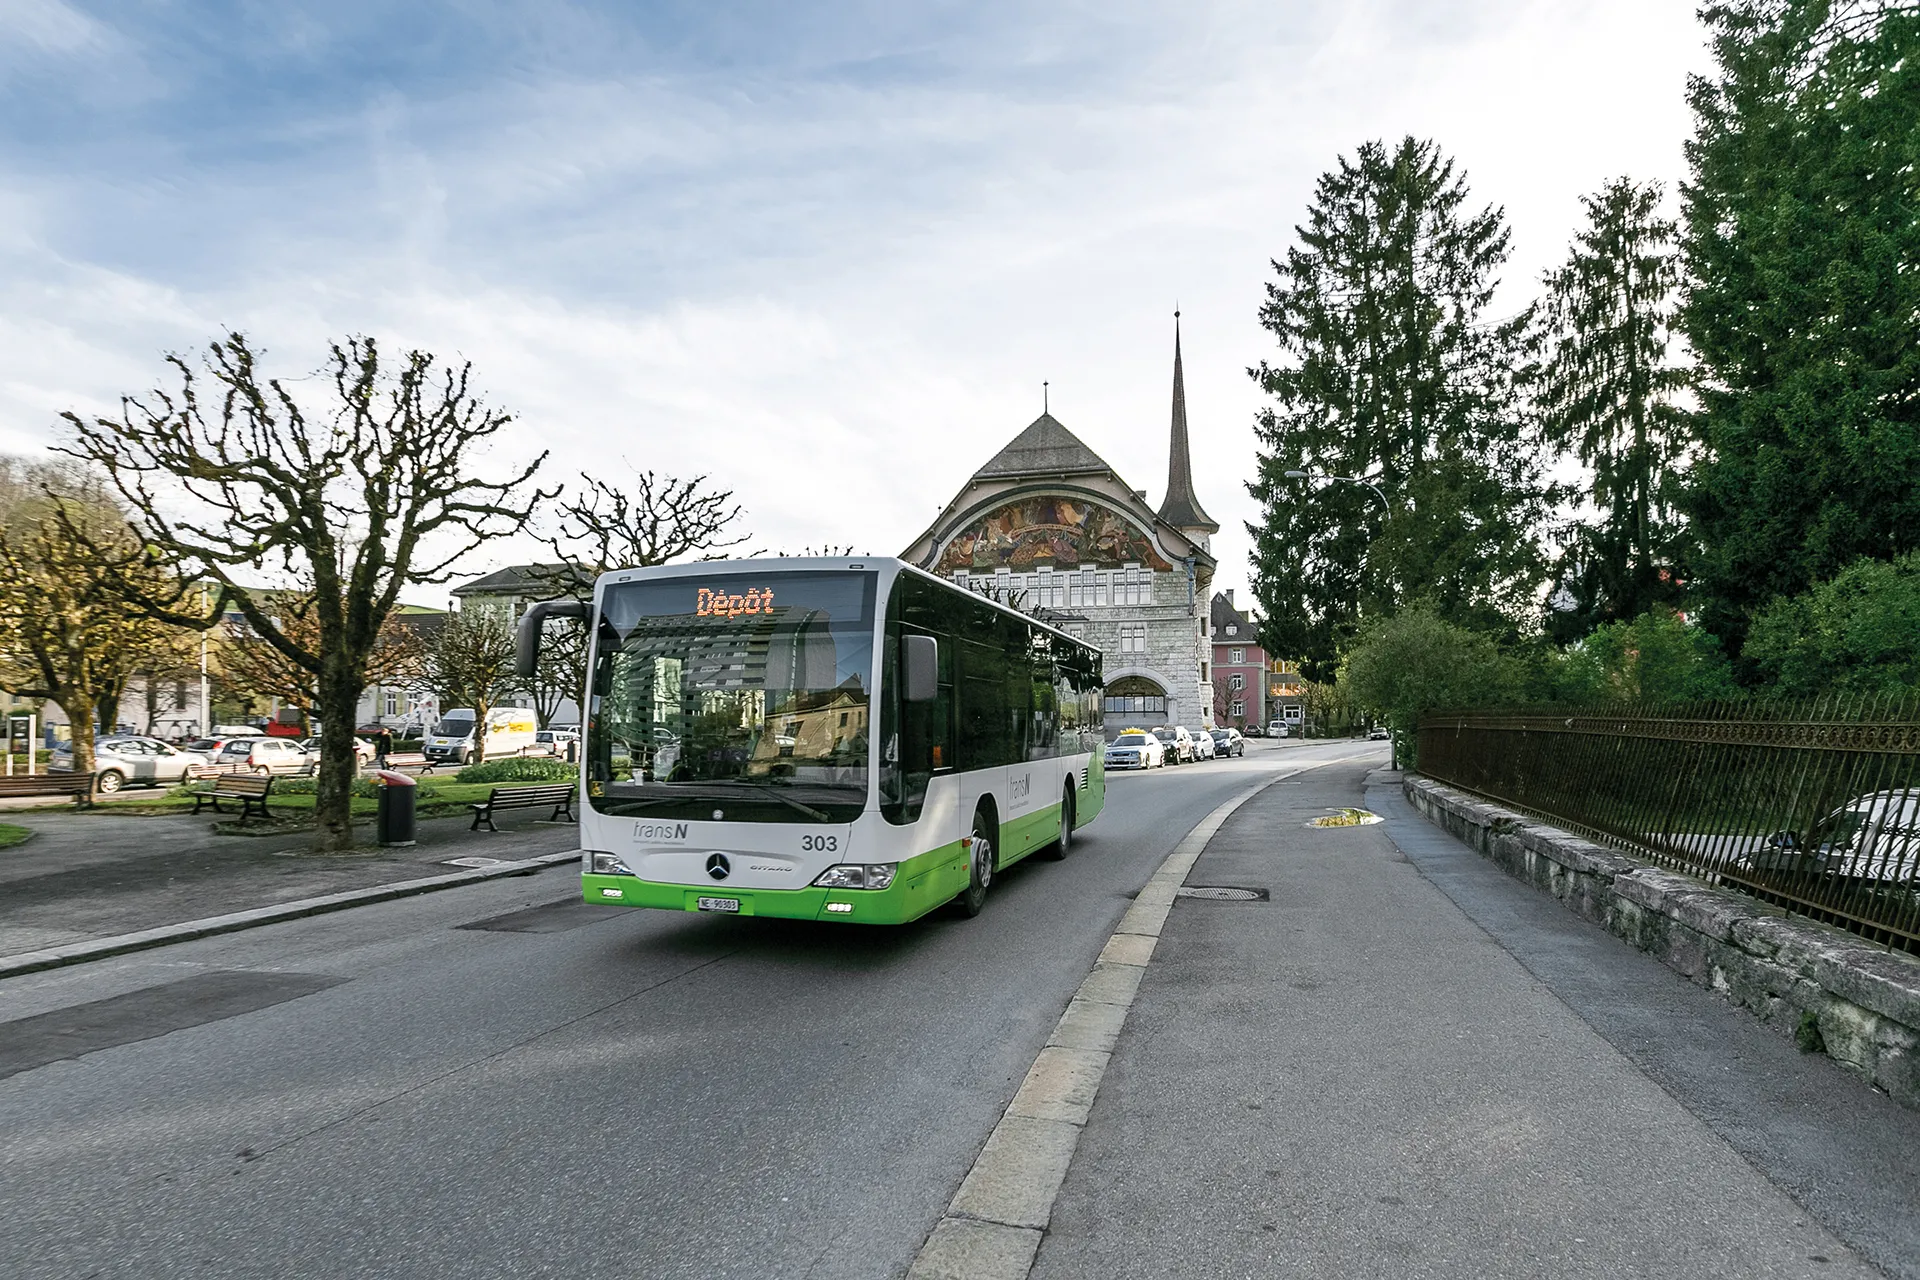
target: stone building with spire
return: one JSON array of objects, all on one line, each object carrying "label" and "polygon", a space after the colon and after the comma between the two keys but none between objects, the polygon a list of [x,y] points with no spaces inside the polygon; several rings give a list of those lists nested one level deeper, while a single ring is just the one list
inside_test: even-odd
[{"label": "stone building with spire", "polygon": [[1103,651],[1106,686],[1105,727],[1109,738],[1125,727],[1183,723],[1192,731],[1215,723],[1208,610],[1215,565],[1209,539],[1220,527],[1203,511],[1194,489],[1176,312],[1168,482],[1157,509],[1068,428],[1046,411],[978,469],[927,530],[903,552],[903,558],[966,586],[988,591],[1083,637]]}]

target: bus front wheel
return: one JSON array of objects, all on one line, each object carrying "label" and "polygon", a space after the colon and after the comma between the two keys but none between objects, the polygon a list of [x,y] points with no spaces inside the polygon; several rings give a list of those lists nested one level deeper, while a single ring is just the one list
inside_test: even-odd
[{"label": "bus front wheel", "polygon": [[976,917],[982,910],[994,876],[995,844],[994,825],[983,809],[975,814],[969,847],[969,884],[956,900],[966,917]]}]

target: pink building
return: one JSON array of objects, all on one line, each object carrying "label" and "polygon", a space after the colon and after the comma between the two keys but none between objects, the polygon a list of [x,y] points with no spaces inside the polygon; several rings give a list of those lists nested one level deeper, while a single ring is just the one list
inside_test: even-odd
[{"label": "pink building", "polygon": [[1250,725],[1264,727],[1270,717],[1263,693],[1268,659],[1258,640],[1258,623],[1235,607],[1232,590],[1213,594],[1210,613],[1215,723],[1244,730]]}]

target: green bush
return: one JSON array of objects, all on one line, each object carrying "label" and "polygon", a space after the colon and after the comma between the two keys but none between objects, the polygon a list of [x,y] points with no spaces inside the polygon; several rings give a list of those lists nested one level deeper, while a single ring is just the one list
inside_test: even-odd
[{"label": "green bush", "polygon": [[454,775],[454,780],[461,783],[494,783],[570,781],[579,778],[579,765],[549,758],[505,758],[467,766]]},{"label": "green bush", "polygon": [[1794,698],[1836,693],[1871,694],[1907,692],[1920,685],[1920,554],[1910,554],[1891,561],[1860,560],[1801,595],[1776,599],[1756,616],[1741,655],[1777,693]]},{"label": "green bush", "polygon": [[1550,701],[1578,706],[1621,701],[1653,703],[1723,699],[1738,695],[1730,665],[1711,635],[1670,610],[1658,607],[1634,619],[1605,625],[1559,654],[1550,662],[1547,696]]},{"label": "green bush", "polygon": [[1339,683],[1356,709],[1383,718],[1393,729],[1402,762],[1411,757],[1414,731],[1420,714],[1431,710],[1506,706],[1522,700],[1527,676],[1518,661],[1502,653],[1490,637],[1447,622],[1425,607],[1415,606],[1365,628],[1348,647],[1340,662]]}]

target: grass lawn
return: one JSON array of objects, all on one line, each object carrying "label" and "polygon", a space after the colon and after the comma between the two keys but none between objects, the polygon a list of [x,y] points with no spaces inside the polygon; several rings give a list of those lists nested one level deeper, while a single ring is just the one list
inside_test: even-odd
[{"label": "grass lawn", "polygon": [[0,849],[20,844],[30,838],[34,834],[30,829],[11,824],[0,823]]},{"label": "grass lawn", "polygon": [[[416,813],[423,818],[465,811],[466,805],[484,802],[493,786],[532,784],[458,783],[449,778],[424,777],[417,782]],[[128,815],[159,815],[190,811],[194,803],[194,790],[184,787],[172,789],[130,789],[117,794],[114,798],[96,801],[95,809],[100,812]],[[316,797],[311,794],[280,794],[278,781],[268,797],[268,812],[301,819],[312,811]],[[352,814],[357,817],[373,817],[377,811],[377,799],[356,796],[352,801]]]}]

